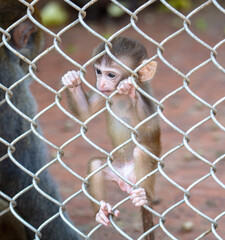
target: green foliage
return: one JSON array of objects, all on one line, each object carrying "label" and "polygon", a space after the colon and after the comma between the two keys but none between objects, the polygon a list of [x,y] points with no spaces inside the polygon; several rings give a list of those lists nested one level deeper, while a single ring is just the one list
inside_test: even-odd
[{"label": "green foliage", "polygon": [[[167,2],[174,8],[179,11],[189,11],[192,7],[193,5],[192,0],[168,0]],[[161,4],[159,7],[160,10],[163,11],[171,11],[168,8]]]},{"label": "green foliage", "polygon": [[47,3],[41,11],[41,15],[42,21],[43,24],[48,27],[55,26],[59,26],[68,22],[69,16],[67,12],[62,6],[59,2],[52,1],[52,2]]},{"label": "green foliage", "polygon": [[[115,18],[119,17],[118,18],[124,15],[125,13],[122,9],[113,3],[112,3],[107,7],[107,11],[110,17],[115,17]],[[121,2],[119,3],[126,7],[128,7],[126,3],[125,2]]]},{"label": "green foliage", "polygon": [[73,45],[70,45],[66,46],[66,52],[70,54],[72,54],[76,52],[76,47]]},{"label": "green foliage", "polygon": [[206,20],[203,18],[198,18],[197,20],[196,18],[195,25],[197,29],[203,31],[201,32],[206,32],[208,28],[208,26]]},{"label": "green foliage", "polygon": [[104,32],[106,33],[103,33],[103,37],[107,39],[109,39],[110,38],[112,34],[108,32]]}]

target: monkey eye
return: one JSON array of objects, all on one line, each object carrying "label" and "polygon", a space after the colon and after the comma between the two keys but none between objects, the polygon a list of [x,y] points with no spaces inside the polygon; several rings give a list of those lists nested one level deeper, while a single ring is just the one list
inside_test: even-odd
[{"label": "monkey eye", "polygon": [[101,70],[100,69],[96,69],[96,73],[99,75],[102,74]]},{"label": "monkey eye", "polygon": [[117,76],[113,73],[108,73],[108,77],[112,79],[116,77]]}]

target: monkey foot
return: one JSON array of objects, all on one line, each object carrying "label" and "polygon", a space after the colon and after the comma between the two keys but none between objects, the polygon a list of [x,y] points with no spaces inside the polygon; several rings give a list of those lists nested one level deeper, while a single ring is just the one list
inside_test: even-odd
[{"label": "monkey foot", "polygon": [[145,204],[147,204],[147,198],[145,190],[143,188],[140,188],[133,190],[129,193],[130,195],[130,199],[131,199],[133,204],[137,207],[141,206]]},{"label": "monkey foot", "polygon": [[110,204],[103,201],[100,201],[100,207],[99,211],[96,215],[96,221],[106,226],[109,226],[110,222],[109,217],[110,214],[115,215],[113,216],[118,217],[120,213],[118,210],[115,210],[114,213]]}]

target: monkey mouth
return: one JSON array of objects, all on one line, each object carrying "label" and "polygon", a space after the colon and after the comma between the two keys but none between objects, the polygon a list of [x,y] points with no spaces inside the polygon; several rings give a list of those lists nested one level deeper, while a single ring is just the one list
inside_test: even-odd
[{"label": "monkey mouth", "polygon": [[100,92],[107,96],[108,96],[113,92],[111,91],[102,91]]}]

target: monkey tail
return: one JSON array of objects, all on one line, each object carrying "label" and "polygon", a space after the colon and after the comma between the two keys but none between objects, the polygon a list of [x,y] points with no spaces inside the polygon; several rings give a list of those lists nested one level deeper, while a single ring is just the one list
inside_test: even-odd
[{"label": "monkey tail", "polygon": [[[148,210],[143,207],[141,208],[142,216],[143,226],[144,232],[148,231],[150,229],[154,226],[152,213],[148,211]],[[152,232],[148,234],[145,238],[145,240],[154,240],[154,232]],[[148,207],[152,208],[152,199],[148,199]]]}]

